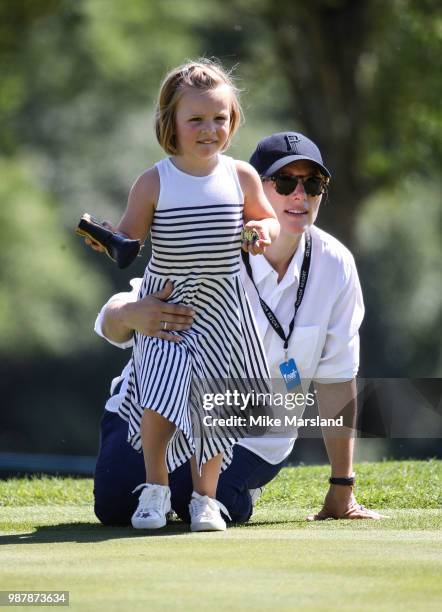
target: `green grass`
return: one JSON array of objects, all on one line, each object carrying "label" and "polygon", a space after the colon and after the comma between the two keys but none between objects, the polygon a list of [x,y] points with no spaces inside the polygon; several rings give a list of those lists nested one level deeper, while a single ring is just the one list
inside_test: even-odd
[{"label": "green grass", "polygon": [[442,461],[364,463],[356,466],[358,476],[357,499],[367,506],[383,510],[390,518],[380,521],[334,521],[307,523],[306,515],[319,508],[326,490],[327,466],[287,468],[267,487],[256,507],[252,522],[244,526],[229,528],[226,533],[192,534],[179,521],[152,535],[125,528],[107,528],[99,525],[92,511],[92,482],[88,479],[46,478],[0,480],[0,589],[51,590],[69,590],[72,610],[196,610],[371,610],[435,610],[441,608],[441,485]]}]

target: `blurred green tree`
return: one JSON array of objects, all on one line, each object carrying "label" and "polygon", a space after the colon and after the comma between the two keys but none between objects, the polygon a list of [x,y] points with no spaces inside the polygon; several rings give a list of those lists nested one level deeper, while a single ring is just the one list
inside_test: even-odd
[{"label": "blurred green tree", "polygon": [[61,232],[60,210],[24,168],[37,166],[27,160],[0,160],[0,173],[3,177],[0,183],[0,224],[1,252],[0,283],[0,358],[21,359],[37,354],[66,355],[76,353],[90,344],[92,335],[88,323],[94,320],[98,304],[109,289],[106,280],[72,249],[73,237]]},{"label": "blurred green tree", "polygon": [[[301,129],[319,143],[334,176],[329,201],[321,211],[320,225],[338,236],[362,259],[373,262],[356,229],[367,200],[374,203],[378,192],[385,209],[375,208],[385,221],[396,205],[394,198],[408,197],[410,192],[398,189],[406,177],[416,177],[417,184],[439,174],[441,159],[441,81],[435,66],[441,54],[441,18],[436,0],[358,0],[320,0],[292,2],[281,0],[131,0],[123,5],[116,0],[5,0],[0,5],[0,40],[1,70],[0,119],[4,128],[0,134],[3,169],[12,175],[4,184],[2,205],[9,211],[15,190],[26,185],[28,206],[41,212],[34,215],[34,234],[45,235],[44,223],[51,219],[53,235],[71,245],[69,234],[84,209],[115,221],[123,208],[128,188],[135,176],[163,154],[153,139],[152,107],[164,71],[192,56],[218,56],[241,77],[246,123],[232,147],[232,155],[247,158],[258,138],[278,129]],[[45,244],[45,261],[65,262],[66,270],[47,280],[62,296],[65,283],[67,303],[77,300],[79,321],[92,308],[68,288],[70,265],[83,270],[82,276],[103,274],[104,265],[90,252],[87,267],[80,255],[80,240],[62,252],[56,239]],[[390,305],[395,303],[394,289],[384,280],[397,276],[400,258],[387,258],[378,272],[383,292],[366,292],[369,310],[373,303],[393,317]],[[23,210],[20,215],[11,215],[7,226],[0,226],[0,244],[11,248],[10,235],[22,236]],[[429,202],[423,192],[420,196],[431,218],[437,218],[438,191],[435,187]],[[414,227],[406,224],[390,225],[397,241],[405,243]],[[370,224],[364,223],[364,232],[376,240],[377,225],[369,214]],[[430,342],[431,325],[426,318],[424,336],[417,340],[421,347]],[[90,305],[106,291],[104,280],[88,298]],[[32,294],[38,276],[32,275],[23,286]],[[108,265],[109,275],[120,280],[124,277]],[[13,263],[3,275],[14,280]],[[18,257],[29,248],[24,242]],[[428,240],[435,240],[433,233],[427,232]]]},{"label": "blurred green tree", "polygon": [[253,123],[265,116],[275,118],[284,128],[303,131],[318,143],[333,174],[329,205],[321,211],[321,222],[350,246],[354,246],[356,221],[362,202],[377,189],[396,186],[412,171],[422,176],[440,172],[442,157],[442,117],[440,111],[442,87],[439,71],[434,68],[442,54],[442,17],[437,0],[390,0],[320,0],[292,2],[284,0],[227,0],[221,4],[214,2],[217,11],[214,19],[202,27],[201,34],[213,53],[228,58],[241,57],[241,72],[247,83],[247,115],[253,117]]},{"label": "blurred green tree", "polygon": [[[0,5],[0,200],[0,357],[3,365],[0,386],[10,426],[0,443],[7,439],[12,450],[61,452],[94,448],[98,416],[107,391],[105,381],[119,372],[127,355],[98,343],[90,331],[98,306],[111,292],[111,283],[121,290],[129,277],[142,273],[145,258],[124,274],[103,258],[86,251],[72,231],[80,214],[86,210],[116,221],[123,208],[129,186],[138,173],[164,155],[154,139],[152,110],[160,82],[167,70],[193,56],[217,56],[240,77],[246,121],[232,147],[232,156],[248,159],[258,139],[276,130],[301,130],[318,142],[334,175],[328,204],[322,208],[319,224],[352,247],[357,257],[368,312],[362,333],[364,376],[438,376],[442,365],[439,333],[441,320],[440,251],[441,80],[439,73],[442,26],[439,2],[435,0],[241,0],[13,0],[1,0]],[[49,423],[52,428],[57,415],[56,435],[46,437]],[[16,443],[25,431],[24,446]]]},{"label": "blurred green tree", "polygon": [[442,372],[442,287],[440,229],[440,184],[412,174],[395,188],[377,192],[363,204],[356,227],[356,234],[359,252],[359,272],[363,280],[363,287],[367,305],[365,321],[362,329],[361,340],[363,351],[362,371],[364,376],[383,377],[440,377]]},{"label": "blurred green tree", "polygon": [[[2,93],[0,97],[0,118],[5,128],[0,135],[0,163],[2,172],[0,242],[2,254],[2,289],[0,295],[0,353],[21,357],[39,353],[69,354],[83,349],[95,339],[90,328],[99,303],[111,292],[107,276],[91,251],[85,258],[80,255],[81,242],[73,237],[73,229],[80,215],[85,209],[107,217],[117,203],[121,213],[130,181],[146,166],[145,149],[148,136],[148,109],[152,106],[162,73],[169,67],[196,53],[197,46],[189,27],[196,17],[196,5],[189,4],[176,18],[176,3],[154,3],[138,0],[127,3],[123,12],[120,3],[97,0],[49,0],[6,0],[0,7],[0,45]],[[138,139],[137,146],[130,147],[130,142]],[[167,31],[168,44],[163,44]]]}]

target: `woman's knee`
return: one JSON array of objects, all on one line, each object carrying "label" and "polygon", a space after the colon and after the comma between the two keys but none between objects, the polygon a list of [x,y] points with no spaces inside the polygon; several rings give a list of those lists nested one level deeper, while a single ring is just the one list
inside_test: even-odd
[{"label": "woman's knee", "polygon": [[103,500],[96,497],[94,505],[94,512],[99,521],[106,526],[126,526],[130,524],[131,516],[135,510],[136,502],[131,504],[131,500],[127,500],[127,502],[122,504],[120,500],[117,504],[115,499]]},{"label": "woman's knee", "polygon": [[227,509],[230,515],[230,520],[226,517],[227,521],[233,523],[246,523],[251,517],[253,510],[253,505],[249,491],[245,488],[240,489],[238,487],[225,482],[218,483],[217,498]]}]

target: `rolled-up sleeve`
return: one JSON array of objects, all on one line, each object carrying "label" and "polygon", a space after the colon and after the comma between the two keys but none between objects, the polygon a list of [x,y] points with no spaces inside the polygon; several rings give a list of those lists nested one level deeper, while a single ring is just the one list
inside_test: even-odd
[{"label": "rolled-up sleeve", "polygon": [[331,312],[324,345],[320,360],[314,378],[318,382],[325,382],[330,383],[353,379],[357,374],[359,366],[359,329],[364,316],[364,306],[362,292],[355,264],[353,257],[349,255],[342,267],[341,287]]},{"label": "rolled-up sleeve", "polygon": [[105,336],[103,332],[103,323],[104,313],[108,305],[116,301],[128,303],[137,301],[139,290],[142,280],[141,278],[131,279],[130,284],[132,288],[131,291],[118,293],[112,296],[101,309],[95,321],[94,329],[95,333],[106,340],[111,344],[121,349],[130,348],[133,346],[133,340],[132,338],[124,342],[120,343],[115,342]]}]

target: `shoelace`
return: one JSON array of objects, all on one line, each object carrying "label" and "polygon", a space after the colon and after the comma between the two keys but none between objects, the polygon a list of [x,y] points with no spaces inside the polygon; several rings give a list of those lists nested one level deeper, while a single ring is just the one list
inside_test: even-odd
[{"label": "shoelace", "polygon": [[230,520],[232,520],[230,515],[226,507],[221,502],[206,495],[207,496],[201,496],[197,498],[192,497],[191,502],[197,506],[203,506],[208,505],[212,510],[217,509],[221,510]]},{"label": "shoelace", "polygon": [[132,492],[133,493],[143,489],[139,501],[145,506],[149,505],[149,510],[156,512],[161,513],[163,508],[163,504],[164,498],[160,490],[153,486],[149,486],[147,483],[142,483],[135,488]]}]

